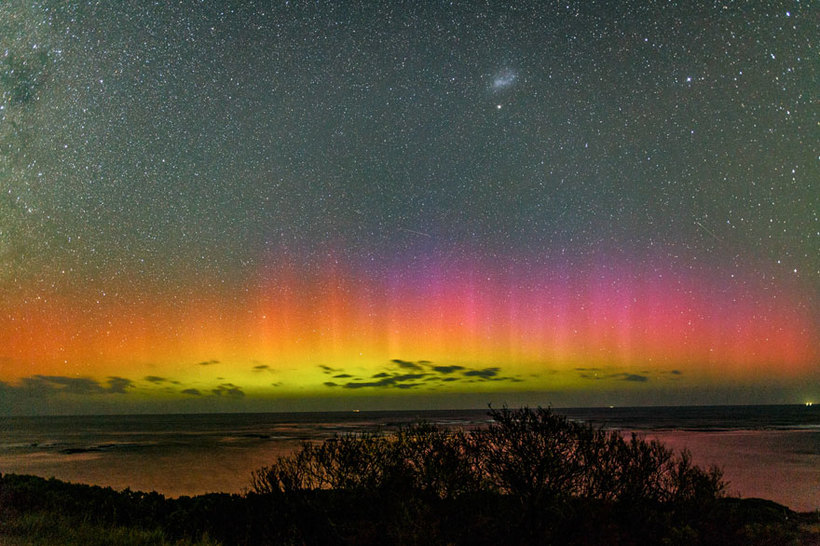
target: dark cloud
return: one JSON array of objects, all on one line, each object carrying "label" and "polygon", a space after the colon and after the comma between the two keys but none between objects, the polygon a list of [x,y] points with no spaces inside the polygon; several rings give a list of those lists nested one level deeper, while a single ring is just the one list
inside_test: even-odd
[{"label": "dark cloud", "polygon": [[[391,362],[398,365],[401,368],[406,369],[419,370],[424,369],[420,365],[414,362],[397,359],[393,359]],[[422,362],[427,362],[426,360]]]},{"label": "dark cloud", "polygon": [[679,376],[683,374],[683,372],[679,370],[675,369],[676,370],[671,370],[669,373],[673,375]]},{"label": "dark cloud", "polygon": [[612,377],[622,381],[635,382],[646,382],[650,379],[644,375],[635,374],[623,373],[621,374],[616,374],[612,376]]},{"label": "dark cloud", "polygon": [[352,381],[342,385],[344,388],[353,389],[372,387],[388,387],[404,389],[412,388],[421,385],[418,383],[409,383],[426,377],[430,374],[424,373],[398,374],[392,374],[382,373],[375,375],[379,376],[379,381]]},{"label": "dark cloud", "polygon": [[[386,388],[411,389],[420,386],[420,383],[406,383],[407,379],[398,377],[385,378],[374,382],[349,382],[342,385],[343,388],[350,389],[356,389],[372,387],[377,388],[381,387]],[[413,376],[418,374],[409,374]]]},{"label": "dark cloud", "polygon": [[240,387],[235,385],[231,383],[224,383],[211,390],[212,393],[217,396],[223,396],[231,398],[240,398],[245,396],[245,394]]},{"label": "dark cloud", "polygon": [[[363,380],[345,373],[333,375],[333,379],[354,379],[346,382],[329,381],[322,384],[327,387],[332,388],[339,387],[347,389],[381,388],[410,389],[421,387],[435,389],[440,383],[452,383],[457,382],[470,383],[490,381],[524,382],[522,378],[501,376],[501,367],[491,367],[480,369],[474,369],[459,365],[451,365],[431,366],[432,362],[428,360],[409,361],[398,359],[392,359],[389,363],[396,365],[403,370],[410,370],[414,373],[398,373],[396,369],[391,366],[384,371],[378,372],[370,376],[370,380]],[[333,368],[319,366],[326,370]]]},{"label": "dark cloud", "polygon": [[105,390],[98,382],[90,378],[78,378],[59,376],[52,376],[37,375],[24,378],[20,381],[20,388],[36,394],[45,395],[60,393],[81,395],[100,394],[104,394]]},{"label": "dark cloud", "polygon": [[453,373],[457,371],[461,371],[465,369],[463,366],[453,365],[449,366],[436,366],[432,367],[432,370],[438,373],[445,374],[449,374]]},{"label": "dark cloud", "polygon": [[107,392],[118,394],[125,394],[128,388],[132,388],[134,385],[132,381],[128,379],[120,377],[113,376],[108,378],[108,387]]},{"label": "dark cloud", "polygon": [[150,375],[144,377],[144,380],[153,383],[160,383],[168,381],[169,380],[163,377]]},{"label": "dark cloud", "polygon": [[373,382],[349,382],[342,385],[342,387],[349,389],[355,389],[371,387],[390,387],[394,386],[396,382],[394,378],[390,377]]},{"label": "dark cloud", "polygon": [[203,366],[207,366],[211,365],[218,364],[221,362],[218,360],[212,360],[214,359],[210,360],[204,361],[198,363],[198,365]]},{"label": "dark cloud", "polygon": [[[644,373],[629,373],[625,372],[605,373],[597,373],[602,370],[598,368],[576,368],[576,370],[581,371],[578,376],[583,379],[599,381],[602,380],[608,380],[632,382],[649,382],[649,377]],[[587,369],[592,371],[595,373],[586,373]]]},{"label": "dark cloud", "polygon": [[318,367],[326,374],[334,374],[343,372],[344,370],[339,368],[335,368],[325,365],[319,365]]},{"label": "dark cloud", "polygon": [[51,376],[41,375],[36,375],[21,379],[19,387],[8,387],[23,392],[29,395],[40,396],[47,396],[55,394],[66,394],[83,396],[90,395],[121,394],[126,394],[128,389],[133,387],[133,382],[129,379],[118,377],[108,377],[106,386],[93,379],[85,377]]},{"label": "dark cloud", "polygon": [[352,382],[341,385],[331,382],[324,382],[325,386],[332,387],[340,386],[347,389],[355,389],[371,387],[381,387],[389,385],[381,382]]},{"label": "dark cloud", "polygon": [[253,370],[256,371],[270,370],[270,366],[268,365],[257,365],[253,367]]},{"label": "dark cloud", "polygon": [[[460,365],[445,365],[433,366],[432,361],[426,360],[411,361],[399,359],[392,359],[385,369],[377,372],[370,376],[369,380],[365,380],[347,373],[335,373],[332,381],[323,382],[324,387],[333,388],[339,387],[346,389],[399,389],[406,390],[420,387],[430,389],[435,389],[443,383],[450,383],[461,382],[466,384],[480,382],[491,381],[524,382],[520,377],[502,376],[500,367],[490,367],[479,369],[470,368]],[[327,366],[318,366],[327,373],[341,371]],[[334,381],[351,379],[346,382]],[[399,373],[405,370],[409,373]]]},{"label": "dark cloud", "polygon": [[183,394],[195,396],[200,396],[202,393],[197,389],[193,388],[189,388],[179,391]]},{"label": "dark cloud", "polygon": [[466,377],[477,377],[485,379],[495,378],[500,373],[500,368],[496,367],[491,367],[478,370],[469,370],[462,373]]},{"label": "dark cloud", "polygon": [[429,374],[421,373],[419,374],[405,374],[397,375],[393,376],[393,379],[398,382],[402,382],[414,380],[422,378],[427,376]]}]

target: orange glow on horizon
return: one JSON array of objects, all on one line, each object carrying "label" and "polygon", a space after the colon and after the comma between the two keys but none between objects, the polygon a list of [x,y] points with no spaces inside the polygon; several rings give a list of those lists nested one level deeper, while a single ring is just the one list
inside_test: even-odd
[{"label": "orange glow on horizon", "polygon": [[795,378],[812,371],[817,358],[815,325],[792,296],[755,303],[738,290],[717,301],[693,279],[671,278],[624,283],[616,272],[559,279],[532,277],[514,282],[491,271],[446,269],[419,273],[414,279],[399,275],[369,278],[334,267],[314,276],[302,274],[292,265],[270,268],[243,293],[209,293],[173,301],[166,296],[132,295],[100,302],[60,297],[2,309],[0,316],[0,343],[4,360],[0,380],[11,381],[32,375],[117,376],[165,375],[201,377],[217,374],[195,364],[213,359],[224,363],[217,373],[229,379],[256,362],[292,372],[300,381],[321,383],[318,365],[375,370],[392,359],[425,360],[447,365],[499,366],[512,373],[528,374],[586,366],[662,371],[681,370],[708,383],[740,379]]}]

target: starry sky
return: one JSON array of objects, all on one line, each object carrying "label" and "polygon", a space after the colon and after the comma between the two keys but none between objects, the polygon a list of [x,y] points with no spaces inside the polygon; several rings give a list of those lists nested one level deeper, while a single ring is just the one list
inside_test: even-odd
[{"label": "starry sky", "polygon": [[820,399],[818,88],[817,14],[807,2],[334,2],[44,2],[0,4],[0,413],[307,410],[485,406],[489,402],[571,405],[755,403],[799,403]]}]

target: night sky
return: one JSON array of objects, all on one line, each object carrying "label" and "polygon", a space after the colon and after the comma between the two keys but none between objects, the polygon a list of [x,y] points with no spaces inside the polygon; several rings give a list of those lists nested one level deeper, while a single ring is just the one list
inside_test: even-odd
[{"label": "night sky", "polygon": [[749,403],[800,403],[820,399],[820,244],[817,12],[807,2],[452,2],[158,2],[10,2],[0,4],[0,413],[281,410],[484,406],[489,402],[571,405]]}]

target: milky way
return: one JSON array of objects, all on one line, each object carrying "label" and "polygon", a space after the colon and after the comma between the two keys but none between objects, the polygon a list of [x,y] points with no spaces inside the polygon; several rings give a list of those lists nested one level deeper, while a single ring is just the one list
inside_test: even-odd
[{"label": "milky way", "polygon": [[[653,5],[637,2],[528,2],[454,5],[226,2],[135,4],[45,1],[34,5],[3,3],[0,14],[0,388],[12,399],[61,412],[102,403],[135,410],[156,403],[247,404],[299,399],[311,407],[344,407],[348,396],[386,397],[411,406],[414,393],[432,405],[483,404],[493,396],[528,392],[536,402],[800,401],[818,396],[818,217],[816,16],[805,3]],[[396,361],[420,363],[409,381]],[[96,386],[82,392],[68,389],[74,379]]]}]

